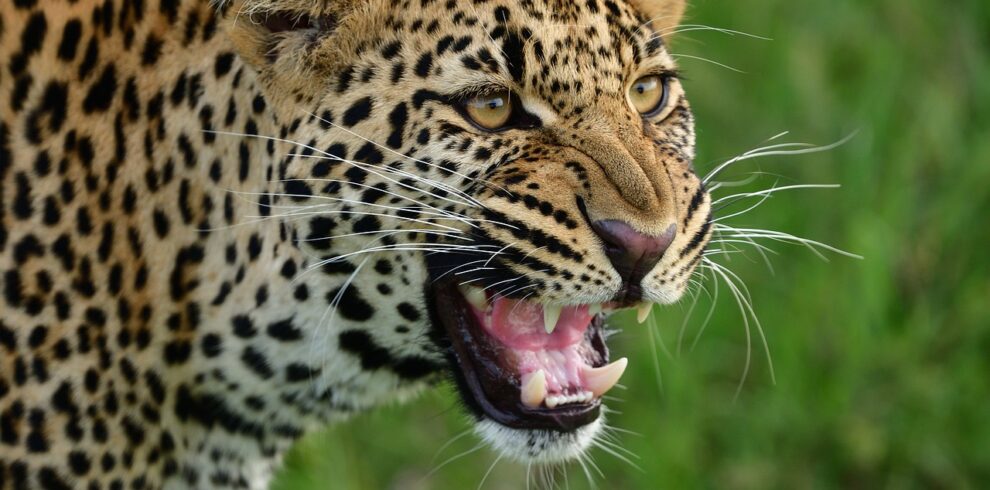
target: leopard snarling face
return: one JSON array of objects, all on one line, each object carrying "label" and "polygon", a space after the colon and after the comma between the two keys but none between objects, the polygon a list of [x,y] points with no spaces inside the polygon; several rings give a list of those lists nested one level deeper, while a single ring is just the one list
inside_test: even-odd
[{"label": "leopard snarling face", "polygon": [[[337,320],[363,326],[367,337],[387,344],[394,324],[364,310],[397,310],[403,328],[452,373],[466,406],[477,416],[479,434],[503,454],[530,461],[552,462],[579,457],[601,429],[602,395],[619,380],[627,360],[610,360],[604,332],[605,316],[618,309],[637,308],[642,318],[654,303],[669,304],[680,298],[710,236],[710,198],[693,170],[694,132],[691,112],[663,37],[680,19],[682,0],[483,1],[442,0],[344,0],[333,2],[234,2],[229,28],[242,57],[254,66],[282,130],[275,154],[284,156],[275,167],[272,208],[287,210],[285,222],[297,245],[329,271],[347,278],[332,298]],[[400,267],[400,279],[383,283],[375,274]]]}]

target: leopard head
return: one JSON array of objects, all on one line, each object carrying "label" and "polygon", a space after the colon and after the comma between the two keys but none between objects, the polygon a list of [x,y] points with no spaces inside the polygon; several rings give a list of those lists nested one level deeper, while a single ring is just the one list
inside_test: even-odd
[{"label": "leopard head", "polygon": [[[602,428],[602,395],[618,381],[627,360],[610,360],[604,326],[607,314],[628,307],[647,314],[652,304],[668,304],[679,300],[710,236],[710,197],[693,169],[694,131],[692,114],[664,38],[676,27],[684,10],[684,0],[482,0],[258,0],[227,4],[229,29],[242,57],[254,67],[281,131],[274,153],[273,203],[290,210],[284,220],[298,247],[319,260],[327,274],[343,274],[328,301],[340,311],[332,320],[388,351],[417,347],[452,376],[482,438],[508,457],[550,463],[575,458],[588,448]],[[408,372],[383,373],[398,384]]]}]

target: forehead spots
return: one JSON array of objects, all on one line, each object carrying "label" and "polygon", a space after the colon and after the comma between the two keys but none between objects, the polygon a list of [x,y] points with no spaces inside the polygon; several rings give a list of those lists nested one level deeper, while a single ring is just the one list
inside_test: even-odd
[{"label": "forehead spots", "polygon": [[523,41],[519,34],[515,33],[508,33],[506,36],[502,46],[502,50],[506,57],[508,68],[513,80],[518,84],[523,83],[523,76],[525,72],[525,55],[523,52]]}]

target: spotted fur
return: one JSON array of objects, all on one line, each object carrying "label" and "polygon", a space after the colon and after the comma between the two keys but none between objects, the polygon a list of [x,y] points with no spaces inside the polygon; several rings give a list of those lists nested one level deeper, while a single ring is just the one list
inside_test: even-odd
[{"label": "spotted fur", "polygon": [[[0,488],[264,488],[285,449],[303,433],[356,412],[413,395],[451,369],[448,345],[429,319],[427,260],[445,252],[471,256],[463,278],[501,287],[504,294],[586,304],[616,297],[669,303],[679,298],[710,234],[709,198],[693,169],[693,120],[680,84],[671,82],[672,105],[662,116],[644,119],[629,107],[624,94],[634,78],[650,70],[675,70],[661,35],[678,21],[684,2],[669,0],[242,0],[215,4],[192,0],[9,0],[0,7]],[[658,265],[631,288],[611,266],[587,220],[618,219],[656,235],[676,223],[676,240]],[[495,82],[519,92],[535,127],[487,133],[467,122],[451,100],[456,93]],[[523,434],[481,420],[482,431],[497,447],[526,457],[553,459],[552,451],[571,451],[581,435]]]}]

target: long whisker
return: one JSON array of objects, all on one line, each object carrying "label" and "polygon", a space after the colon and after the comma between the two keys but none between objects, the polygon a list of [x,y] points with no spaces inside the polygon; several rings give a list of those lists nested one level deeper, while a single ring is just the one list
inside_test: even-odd
[{"label": "long whisker", "polygon": [[[412,202],[441,214],[463,218],[468,221],[484,221],[482,220],[474,220],[463,214],[437,207],[428,203],[417,200],[409,196],[390,191],[376,186],[350,181],[336,179],[316,178],[304,178],[300,179],[288,179],[280,181],[271,181],[274,182],[284,182],[288,180],[294,180],[307,182],[334,183],[355,187],[361,189],[366,189],[378,191],[384,194]],[[306,157],[308,158],[313,157],[312,155]],[[326,158],[324,157],[315,157],[316,158]]]},{"label": "long whisker", "polygon": [[461,214],[448,212],[428,205],[432,211],[425,210],[420,208],[407,208],[367,202],[351,199],[330,196],[316,195],[307,195],[284,193],[254,192],[242,191],[229,191],[233,194],[259,196],[281,197],[323,201],[331,201],[327,203],[303,205],[285,204],[266,204],[258,202],[253,203],[271,209],[314,209],[320,206],[326,206],[336,203],[352,204],[356,206],[376,208],[399,212],[406,211],[412,209],[421,214],[441,217],[466,223],[470,226],[477,227],[471,221],[484,221],[470,219]]},{"label": "long whisker", "polygon": [[719,198],[712,203],[713,207],[723,203],[728,200],[744,199],[755,197],[761,197],[763,198],[755,205],[741,212],[726,216],[720,216],[718,220],[725,220],[743,214],[754,209],[764,202],[769,197],[778,192],[790,190],[807,189],[837,189],[842,186],[835,184],[805,184],[801,185],[796,185],[777,187],[775,186],[771,188],[754,192],[733,194]]},{"label": "long whisker", "polygon": [[[368,260],[365,259],[355,267],[355,269],[348,278],[342,285],[333,299],[328,306],[317,325],[332,325],[334,321],[339,304],[345,293]],[[314,342],[310,344],[310,353],[309,357],[317,356],[316,351],[323,342]],[[323,358],[322,368],[325,372],[330,356],[319,356]],[[330,329],[324,328],[319,330],[323,330],[328,337]]]},{"label": "long whisker", "polygon": [[477,488],[477,490],[481,490],[481,489],[496,466],[501,460],[505,454],[500,454],[494,461],[484,475],[482,479]]},{"label": "long whisker", "polygon": [[471,428],[466,429],[450,439],[439,448],[430,462],[431,466],[443,451],[445,450],[457,441],[467,435],[473,432]]},{"label": "long whisker", "polygon": [[[739,162],[751,159],[770,156],[785,155],[790,156],[824,152],[840,147],[855,137],[857,133],[853,132],[837,142],[823,146],[816,146],[800,143],[794,143],[771,146],[748,151],[721,164],[707,174],[702,181],[705,186],[714,178],[726,169],[732,165]],[[794,146],[803,147],[803,148],[792,150],[780,149]]]},{"label": "long whisker", "polygon": [[[433,187],[444,188],[445,184],[430,180],[418,175],[384,166],[378,166],[362,162],[357,162],[341,158],[307,144],[286,139],[269,136],[213,130],[203,130],[213,134],[220,135],[253,138],[284,143],[304,148],[323,155],[329,159],[344,162],[361,168],[382,178],[390,181],[400,186],[408,188],[454,204],[477,206],[472,199],[467,202],[455,201],[451,199],[433,194],[429,192],[409,186],[389,178],[374,170],[368,168],[375,168],[392,173],[399,174]],[[446,189],[444,190],[456,195],[462,191]]]},{"label": "long whisker", "polygon": [[719,62],[706,58],[698,56],[681,53],[670,53],[671,56],[675,58],[686,58],[705,62],[713,64],[720,67],[725,68],[734,72],[742,74],[746,74],[746,72],[723,63]]},{"label": "long whisker", "polygon": [[[444,229],[452,233],[462,233],[460,229],[426,220],[382,213],[330,209],[325,211],[317,211],[293,212],[281,214],[280,217],[285,218],[291,218],[304,216],[323,215],[345,215],[372,216],[401,221],[412,222]],[[433,218],[437,221],[454,218]]]},{"label": "long whisker", "polygon": [[456,460],[475,452],[479,450],[483,447],[484,443],[479,443],[473,447],[446,460],[442,463],[438,465],[420,479],[420,482],[428,478],[447,465]]},{"label": "long whisker", "polygon": [[[696,294],[693,299],[690,307],[683,320],[678,334],[676,351],[678,359],[681,355],[683,342],[689,321],[693,316],[694,311],[698,303],[701,294]],[[700,274],[704,277],[704,274],[699,268],[691,275]],[[717,281],[716,284],[716,297],[717,299]],[[714,308],[714,299],[712,299],[713,304],[712,305]]]},{"label": "long whisker", "polygon": [[658,390],[659,393],[664,393],[664,389],[662,379],[662,375],[659,360],[659,355],[657,351],[657,342],[656,337],[658,334],[654,328],[647,328],[653,367]]},{"label": "long whisker", "polygon": [[[468,175],[452,170],[443,167],[435,163],[426,161],[409,156],[365,137],[355,132],[324,119],[314,114],[310,113],[309,115],[337,129],[339,129],[367,142],[383,150],[414,162],[438,169],[443,172],[452,174],[467,180],[476,181],[489,186],[495,186],[483,179],[472,178]],[[481,203],[462,191],[446,184],[438,183],[442,185],[444,189],[455,194],[459,195],[470,203],[478,207],[484,207]]]},{"label": "long whisker", "polygon": [[666,37],[694,31],[712,31],[732,36],[738,35],[755,39],[766,41],[772,41],[774,39],[741,31],[716,27],[700,24],[682,24],[680,25],[658,30],[657,35],[653,38],[660,37]]},{"label": "long whisker", "polygon": [[457,205],[465,205],[471,207],[482,207],[474,202],[467,202],[451,199],[426,190],[421,189],[398,180],[393,179],[383,174],[382,172],[393,174],[411,179],[450,194],[458,195],[460,191],[454,192],[446,184],[426,178],[420,175],[387,166],[377,165],[345,159],[331,154],[326,154],[326,156],[312,155],[305,156],[308,158],[319,159],[323,159],[342,162],[355,167],[359,168],[390,182],[400,187],[428,195],[435,198]]},{"label": "long whisker", "polygon": [[459,234],[446,233],[433,230],[421,229],[389,229],[385,230],[381,230],[357,232],[348,233],[316,238],[305,238],[297,239],[299,243],[317,242],[352,237],[385,234],[392,236],[402,234],[416,233],[434,236],[455,240],[474,241],[469,238]]},{"label": "long whisker", "polygon": [[611,455],[621,461],[626,463],[635,469],[641,472],[645,472],[640,466],[635,463],[629,458],[623,455],[611,447],[609,447],[604,441],[600,440],[593,441],[593,445]]},{"label": "long whisker", "polygon": [[857,259],[863,259],[863,257],[817,241],[792,235],[787,233],[769,230],[749,228],[738,228],[732,227],[722,224],[715,224],[714,228],[719,231],[725,233],[724,237],[731,238],[763,238],[775,241],[798,244],[803,245],[824,260],[829,261],[818,249],[822,249],[828,251],[850,258]]},{"label": "long whisker", "polygon": [[[768,343],[761,324],[752,307],[748,292],[738,276],[724,267],[705,258],[704,262],[723,279],[733,294],[740,309],[744,324],[746,334],[747,352],[744,370],[734,396],[734,400],[738,399],[751,365],[751,351],[750,318],[752,319],[762,342],[768,363],[771,380],[775,385],[776,378]],[[742,289],[734,281],[740,281]]]},{"label": "long whisker", "polygon": [[333,257],[314,264],[311,268],[316,270],[327,264],[338,262],[347,258],[363,254],[382,252],[386,251],[393,252],[411,251],[418,252],[441,253],[461,252],[482,253],[490,253],[478,250],[476,245],[469,246],[451,245],[438,246],[434,244],[409,243],[405,244],[387,245],[365,249]]}]

